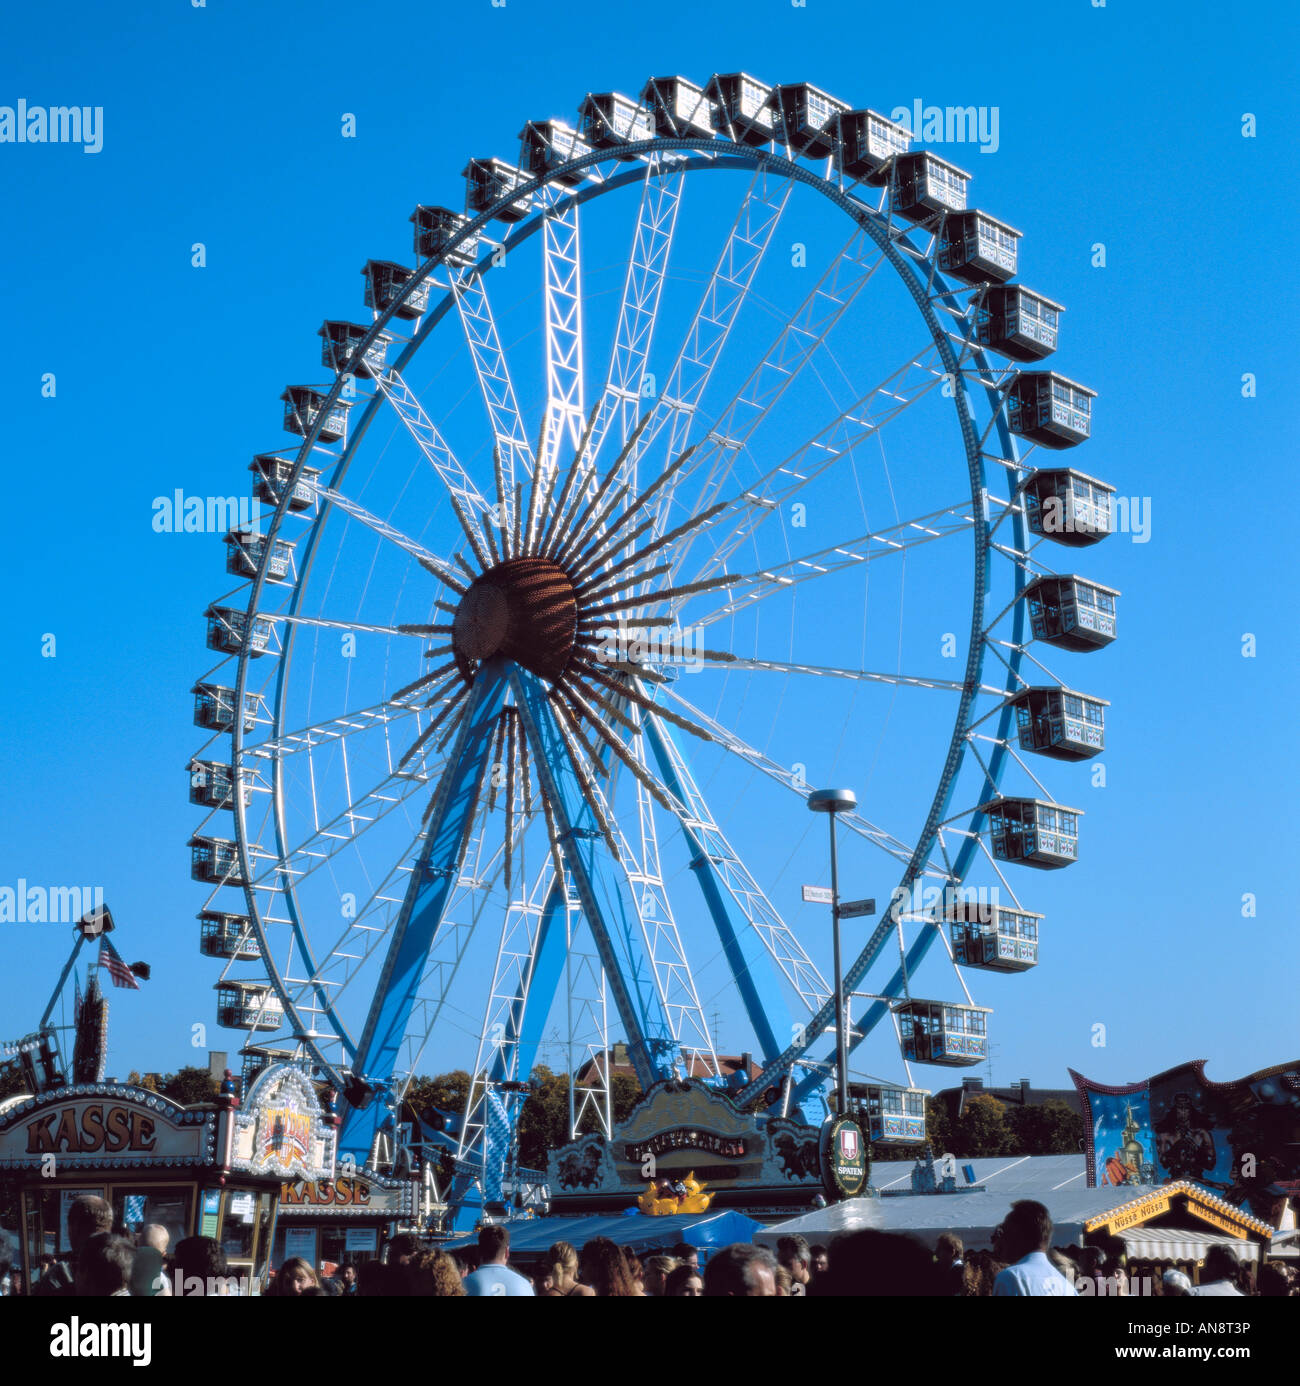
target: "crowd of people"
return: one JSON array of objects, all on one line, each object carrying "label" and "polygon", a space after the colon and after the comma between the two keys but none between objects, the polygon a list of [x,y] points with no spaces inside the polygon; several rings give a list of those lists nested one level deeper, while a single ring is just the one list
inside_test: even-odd
[{"label": "crowd of people", "polygon": [[[264,1293],[276,1297],[363,1296],[529,1297],[1074,1296],[1086,1295],[1229,1296],[1291,1297],[1300,1294],[1294,1273],[1275,1260],[1256,1270],[1223,1246],[1211,1247],[1196,1287],[1185,1272],[1171,1267],[1158,1276],[1130,1276],[1123,1240],[1105,1237],[1087,1247],[1053,1248],[1051,1215],[1041,1202],[1016,1202],[994,1236],[992,1249],[967,1252],[958,1236],[942,1234],[933,1252],[911,1236],[865,1229],[839,1238],[828,1248],[794,1235],[780,1238],[774,1251],[752,1243],[733,1243],[706,1256],[686,1242],[643,1257],[600,1236],[577,1247],[559,1240],[529,1273],[510,1264],[510,1229],[498,1223],[480,1228],[475,1249],[446,1250],[405,1232],[390,1240],[385,1259],[316,1267],[302,1257],[288,1257],[275,1271]],[[147,1224],[132,1238],[114,1231],[111,1205],[88,1194],[71,1202],[67,1224],[71,1254],[61,1259],[42,1256],[31,1294],[99,1297],[250,1294],[253,1289],[231,1274],[221,1243],[210,1237],[187,1237],[169,1250],[166,1228]],[[4,1289],[11,1295],[25,1292],[11,1269]]]}]

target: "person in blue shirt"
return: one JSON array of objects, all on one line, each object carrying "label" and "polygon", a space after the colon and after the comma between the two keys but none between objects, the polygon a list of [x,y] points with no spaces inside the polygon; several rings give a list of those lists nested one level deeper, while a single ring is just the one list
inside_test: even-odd
[{"label": "person in blue shirt", "polygon": [[502,1225],[487,1225],[480,1229],[478,1237],[480,1264],[478,1269],[466,1277],[463,1283],[466,1295],[472,1297],[492,1296],[533,1297],[536,1292],[527,1278],[510,1269],[507,1263],[510,1239],[508,1229]]},{"label": "person in blue shirt", "polygon": [[1075,1297],[1077,1293],[1073,1284],[1055,1268],[1046,1254],[1051,1244],[1053,1225],[1048,1209],[1041,1203],[1031,1200],[1021,1200],[1014,1203],[994,1237],[995,1255],[1009,1263],[994,1279],[993,1296]]}]

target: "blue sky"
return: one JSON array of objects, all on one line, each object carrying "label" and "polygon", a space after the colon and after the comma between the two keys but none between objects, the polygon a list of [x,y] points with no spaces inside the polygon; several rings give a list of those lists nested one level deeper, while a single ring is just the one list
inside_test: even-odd
[{"label": "blue sky", "polygon": [[[1060,369],[1099,391],[1095,435],[1078,464],[1152,506],[1149,543],[1116,534],[1077,563],[1122,592],[1119,641],[1102,654],[1048,661],[1110,701],[1105,788],[1092,788],[1085,767],[1066,767],[1052,780],[1060,799],[1087,810],[1082,860],[1068,871],[1025,883],[1024,903],[1047,914],[1041,966],[1021,978],[971,979],[977,1000],[995,1006],[993,1077],[1062,1086],[1067,1065],[1107,1083],[1131,1081],[1201,1056],[1217,1081],[1295,1056],[1294,827],[1295,732],[1294,435],[1280,340],[1296,306],[1288,244],[1294,242],[1296,22],[1288,6],[1003,4],[996,20],[925,37],[900,12],[840,3],[701,4],[687,18],[612,6],[586,22],[545,3],[386,6],[381,27],[343,4],[227,4],[108,10],[86,4],[26,7],[10,18],[0,65],[0,104],[102,106],[103,149],[0,143],[7,381],[11,600],[5,605],[0,883],[103,884],[123,954],[150,960],[155,976],[140,995],[113,994],[111,1074],[202,1060],[190,1027],[207,1023],[207,1047],[238,1047],[212,1024],[213,965],[199,956],[185,842],[194,824],[182,777],[200,736],[190,721],[189,686],[212,661],[202,645],[202,609],[228,587],[219,537],[154,533],[154,497],[241,491],[252,453],[279,445],[277,395],[288,381],[321,379],[315,331],[324,316],[362,318],[359,269],[368,256],[409,259],[407,216],[418,201],[459,205],[465,159],[490,152],[512,160],[525,119],[572,115],[587,90],[637,91],[650,74],[747,70],[768,81],[809,80],[856,106],[978,105],[999,111],[999,149],[941,148],[977,176],[978,201],[1023,231],[1024,280],[1068,306]],[[59,925],[0,924],[0,1036],[32,1028],[71,940]],[[788,822],[736,823],[737,844],[794,843],[769,886],[812,952],[824,957],[824,913],[798,905],[798,884],[818,872],[820,841],[793,800]],[[722,1049],[744,1042],[722,997]],[[848,757],[820,767],[852,782],[865,772]],[[947,1086],[944,1070],[917,1069],[924,1086]],[[891,883],[878,873],[859,892],[887,896]],[[343,113],[356,115],[356,139],[340,138]],[[206,246],[206,268],[191,267],[193,243]],[[883,1050],[867,1066],[898,1074]]]}]

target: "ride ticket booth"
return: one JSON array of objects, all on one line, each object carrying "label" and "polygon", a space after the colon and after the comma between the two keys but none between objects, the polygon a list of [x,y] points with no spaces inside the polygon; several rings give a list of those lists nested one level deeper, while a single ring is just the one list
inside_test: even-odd
[{"label": "ride ticket booth", "polygon": [[381,1258],[386,1244],[397,1230],[415,1225],[418,1184],[408,1179],[396,1179],[365,1169],[349,1177],[341,1173],[335,1179],[285,1181],[281,1187],[272,1262],[278,1266],[291,1256],[301,1256],[316,1267],[326,1264],[334,1266]]},{"label": "ride ticket booth", "polygon": [[4,1228],[28,1286],[42,1254],[64,1257],[69,1251],[68,1210],[78,1195],[95,1194],[112,1204],[116,1230],[133,1237],[144,1223],[158,1223],[168,1229],[170,1248],[192,1234],[217,1238],[227,1252],[229,1275],[247,1281],[247,1293],[259,1294],[271,1262],[279,1189],[286,1178],[326,1179],[333,1173],[335,1131],[306,1076],[297,1068],[282,1064],[263,1071],[242,1105],[229,1093],[211,1103],[182,1107],[152,1090],[109,1081],[64,1086],[0,1101],[0,1182],[12,1195],[16,1226]]}]

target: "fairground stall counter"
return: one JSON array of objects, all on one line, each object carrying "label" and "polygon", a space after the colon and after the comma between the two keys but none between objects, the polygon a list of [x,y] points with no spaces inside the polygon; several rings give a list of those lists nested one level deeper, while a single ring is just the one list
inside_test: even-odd
[{"label": "fairground stall counter", "polygon": [[281,1188],[272,1262],[277,1266],[290,1257],[301,1256],[315,1266],[337,1267],[345,1262],[357,1263],[380,1257],[388,1240],[399,1230],[412,1228],[416,1220],[418,1185],[411,1180],[392,1178],[366,1169],[349,1176],[341,1170],[335,1179],[286,1181]]},{"label": "fairground stall counter", "polygon": [[67,1209],[78,1195],[95,1194],[111,1202],[117,1227],[133,1235],[142,1224],[157,1223],[168,1229],[171,1247],[190,1235],[205,1235],[221,1241],[229,1261],[229,1275],[246,1278],[253,1293],[257,1293],[271,1265],[279,1191],[284,1180],[326,1180],[334,1173],[335,1119],[323,1112],[309,1079],[298,1068],[279,1064],[261,1072],[242,1104],[231,1094],[210,1103],[185,1108],[148,1089],[109,1082],[56,1087],[33,1096],[20,1095],[0,1103],[0,1185],[17,1198],[16,1237],[27,1284],[41,1255],[69,1253]]}]

